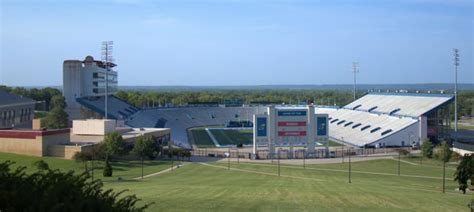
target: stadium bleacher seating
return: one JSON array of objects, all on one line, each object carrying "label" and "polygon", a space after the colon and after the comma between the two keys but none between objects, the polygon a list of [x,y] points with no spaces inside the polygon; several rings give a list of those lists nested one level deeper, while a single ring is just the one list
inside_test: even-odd
[{"label": "stadium bleacher seating", "polygon": [[[132,115],[140,110],[132,105],[112,95],[108,97],[108,117],[114,119],[125,120],[132,116]],[[105,101],[105,97],[90,97],[86,98],[79,98],[75,100],[83,106],[99,114],[104,115],[105,113],[104,109]]]},{"label": "stadium bleacher seating", "polygon": [[188,143],[187,129],[190,128],[200,126],[223,125],[227,124],[230,121],[237,121],[252,120],[253,114],[258,113],[263,113],[267,109],[264,107],[186,107],[182,108],[159,108],[142,110],[132,115],[126,122],[126,124],[132,127],[157,127],[155,126],[170,128],[172,129],[172,140],[178,145],[183,147],[190,148],[189,141]]}]

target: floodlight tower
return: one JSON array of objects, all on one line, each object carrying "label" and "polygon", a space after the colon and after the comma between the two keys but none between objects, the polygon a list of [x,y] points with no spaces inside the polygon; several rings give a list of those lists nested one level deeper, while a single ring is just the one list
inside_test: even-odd
[{"label": "floodlight tower", "polygon": [[359,66],[358,62],[353,62],[352,64],[353,80],[353,99],[356,100],[356,75],[359,71]]},{"label": "floodlight tower", "polygon": [[102,44],[102,53],[101,51],[102,57],[102,61],[104,62],[105,66],[105,111],[105,119],[108,119],[108,81],[109,63],[113,62],[112,54],[113,46],[113,41],[103,41]]},{"label": "floodlight tower", "polygon": [[454,93],[455,103],[455,137],[455,141],[456,143],[458,138],[457,131],[458,120],[457,109],[457,81],[458,75],[459,57],[459,50],[456,48],[453,49],[454,57],[455,75]]}]

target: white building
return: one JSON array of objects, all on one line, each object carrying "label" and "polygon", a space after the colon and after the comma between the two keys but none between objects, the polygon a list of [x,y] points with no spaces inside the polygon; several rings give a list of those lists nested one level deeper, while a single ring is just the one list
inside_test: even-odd
[{"label": "white building", "polygon": [[317,108],[316,112],[329,114],[329,131],[331,139],[350,145],[358,147],[371,146],[371,147],[400,146],[407,146],[420,145],[424,139],[429,139],[436,142],[445,138],[449,138],[450,121],[449,116],[449,105],[454,99],[452,95],[393,93],[370,93],[341,108]]},{"label": "white building", "polygon": [[[76,60],[65,60],[63,64],[63,94],[66,100],[67,106],[79,106],[76,100],[78,98],[85,97],[104,96],[105,92],[105,76],[107,71],[105,68],[105,63],[101,61],[96,60],[91,56],[87,56],[84,61]],[[117,72],[113,71],[113,67],[117,65],[113,63],[108,63],[108,94],[114,94],[117,90]]]},{"label": "white building", "polygon": [[[99,98],[105,96],[105,79],[106,71],[108,74],[108,94],[111,95],[117,92],[117,72],[113,71],[113,67],[117,65],[113,63],[108,63],[108,72],[106,69],[104,62],[96,60],[91,56],[87,56],[84,61],[76,60],[65,60],[63,64],[63,94],[65,98],[67,106],[66,111],[69,115],[70,119],[89,118],[92,116],[90,112],[84,112],[86,108],[78,102],[78,98]],[[81,114],[82,111],[85,114]],[[97,117],[95,114],[93,117]]]}]

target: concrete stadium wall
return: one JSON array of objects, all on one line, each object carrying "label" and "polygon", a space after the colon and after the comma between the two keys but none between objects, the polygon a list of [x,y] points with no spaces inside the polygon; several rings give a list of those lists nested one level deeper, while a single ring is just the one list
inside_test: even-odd
[{"label": "concrete stadium wall", "polygon": [[376,146],[376,144],[380,144],[384,143],[386,147],[387,146],[400,146],[402,145],[402,141],[404,142],[404,146],[411,146],[413,140],[416,144],[420,142],[419,138],[420,122],[416,122],[409,126],[384,138],[377,141],[369,145],[374,146]]}]

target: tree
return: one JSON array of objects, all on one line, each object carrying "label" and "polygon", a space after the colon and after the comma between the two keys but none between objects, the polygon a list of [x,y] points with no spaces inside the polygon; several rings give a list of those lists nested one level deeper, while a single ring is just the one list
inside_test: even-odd
[{"label": "tree", "polygon": [[52,97],[52,102],[53,108],[42,120],[42,124],[45,128],[56,129],[67,128],[68,126],[68,115],[64,110],[64,109],[66,105],[64,97],[60,95],[55,95],[57,96]]},{"label": "tree", "polygon": [[79,152],[76,152],[73,157],[73,158],[76,162],[80,162],[83,163],[84,167],[84,172],[87,173],[88,173],[89,170],[88,169],[87,163],[92,160],[92,156],[91,153],[83,151]]},{"label": "tree", "polygon": [[473,183],[474,173],[474,165],[473,156],[468,154],[465,154],[461,159],[461,160],[456,169],[454,176],[455,176],[454,180],[458,182],[459,188],[465,194],[468,187],[468,181],[471,180],[471,184]]},{"label": "tree", "polygon": [[52,108],[56,108],[57,107],[64,109],[66,108],[65,98],[61,95],[56,95],[51,98],[51,102]]},{"label": "tree", "polygon": [[141,158],[142,172],[142,178],[143,178],[144,158],[145,157],[153,158],[154,155],[156,151],[156,146],[154,140],[150,137],[139,136],[137,139],[131,152]]},{"label": "tree", "polygon": [[423,156],[428,158],[432,158],[433,154],[433,144],[429,139],[425,139],[422,145],[421,146],[421,151]]},{"label": "tree", "polygon": [[32,164],[38,168],[38,170],[43,171],[47,170],[49,169],[49,165],[43,160],[39,160],[37,161]]},{"label": "tree", "polygon": [[135,206],[139,200],[135,195],[119,197],[122,196],[124,191],[116,192],[110,189],[104,189],[101,180],[92,181],[88,181],[88,175],[84,173],[80,175],[76,175],[73,171],[63,172],[56,170],[47,169],[29,174],[25,173],[26,167],[21,167],[11,170],[12,161],[5,161],[0,164],[0,186],[1,190],[0,201],[0,207],[2,211],[142,211],[147,208],[150,204],[140,207]]},{"label": "tree", "polygon": [[108,157],[119,156],[127,154],[127,150],[126,145],[121,135],[117,132],[113,132],[107,134],[104,140],[104,149],[105,157]]},{"label": "tree", "polygon": [[113,157],[127,154],[127,150],[125,142],[124,142],[122,137],[118,132],[115,132],[107,134],[102,145],[103,145],[103,149],[105,156],[105,166],[103,175],[104,177],[108,177],[112,176],[112,167],[109,160]]},{"label": "tree", "polygon": [[109,160],[107,158],[105,161],[105,164],[103,172],[103,176],[106,177],[111,177],[113,174],[113,169],[111,165]]},{"label": "tree", "polygon": [[438,160],[445,162],[449,162],[452,156],[452,151],[446,141],[444,141],[433,150],[433,157]]}]

